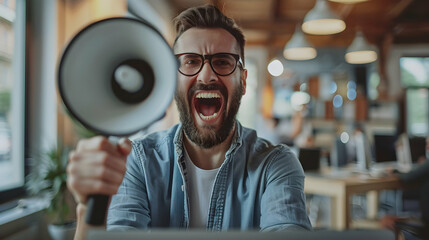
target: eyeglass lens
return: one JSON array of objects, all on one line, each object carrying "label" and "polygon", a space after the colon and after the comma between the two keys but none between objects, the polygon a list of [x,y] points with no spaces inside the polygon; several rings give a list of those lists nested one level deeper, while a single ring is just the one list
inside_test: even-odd
[{"label": "eyeglass lens", "polygon": [[[209,55],[206,58],[208,59],[211,66],[214,72],[219,75],[224,76],[231,74],[235,70],[237,63],[236,58],[232,55],[224,53]],[[202,69],[204,62],[204,58],[202,55],[194,54],[184,54],[179,56],[179,71],[183,74],[191,76],[196,74]]]}]

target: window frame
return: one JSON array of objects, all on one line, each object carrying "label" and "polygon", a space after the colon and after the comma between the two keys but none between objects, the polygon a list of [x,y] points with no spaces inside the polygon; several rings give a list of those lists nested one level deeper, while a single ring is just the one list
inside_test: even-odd
[{"label": "window frame", "polygon": [[[12,114],[14,120],[14,124],[11,128],[14,137],[12,139],[12,146],[20,146],[18,150],[13,150],[12,153],[12,158],[20,158],[23,162],[21,170],[24,178],[22,183],[16,186],[0,191],[0,202],[5,210],[9,207],[15,206],[10,204],[4,204],[26,195],[25,179],[29,172],[27,158],[28,160],[28,121],[27,117],[28,107],[28,94],[26,72],[26,20],[26,0],[17,0],[15,4],[15,17],[13,30],[15,35],[14,40],[14,48],[12,68],[13,73],[14,83],[11,96],[12,96],[11,102],[17,105],[18,110],[13,110]],[[13,151],[18,151],[15,154]]]}]

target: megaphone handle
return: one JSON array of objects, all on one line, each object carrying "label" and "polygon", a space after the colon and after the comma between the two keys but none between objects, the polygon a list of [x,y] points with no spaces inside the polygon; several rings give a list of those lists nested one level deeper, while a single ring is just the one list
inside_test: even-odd
[{"label": "megaphone handle", "polygon": [[108,199],[110,198],[106,195],[103,195],[97,194],[95,195],[91,195],[88,197],[87,206],[86,223],[90,225],[99,226],[104,225],[107,211]]},{"label": "megaphone handle", "polygon": [[[100,194],[89,195],[87,202],[87,207],[86,220],[85,218],[86,223],[90,225],[99,226],[104,225],[107,211],[109,196]],[[109,140],[112,144],[118,145],[119,138],[118,137],[111,136],[110,135]]]}]

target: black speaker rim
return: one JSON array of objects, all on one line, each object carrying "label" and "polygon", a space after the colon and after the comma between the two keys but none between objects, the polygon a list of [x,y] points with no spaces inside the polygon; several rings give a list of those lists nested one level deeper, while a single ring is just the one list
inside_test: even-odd
[{"label": "black speaker rim", "polygon": [[[175,56],[170,46],[160,32],[151,24],[147,21],[143,19],[132,18],[128,17],[112,17],[96,21],[86,26],[77,33],[71,40],[67,45],[62,54],[59,62],[57,74],[57,88],[64,105],[71,116],[73,118],[83,125],[86,128],[98,134],[106,136],[129,136],[138,132],[146,128],[155,122],[161,119],[165,116],[165,111],[161,116],[155,117],[153,121],[147,124],[147,126],[127,132],[116,133],[107,132],[91,124],[80,117],[75,112],[66,98],[64,97],[65,95],[63,84],[61,80],[61,74],[63,67],[63,62],[69,52],[71,47],[79,37],[81,35],[90,29],[100,24],[110,21],[116,20],[137,22],[146,26],[153,30],[155,34],[159,35],[163,44],[171,51],[172,56]],[[174,89],[178,88],[177,87],[177,70],[176,73],[176,81],[174,81]],[[164,96],[169,98],[168,102],[172,102],[174,96]],[[178,69],[178,64],[176,60],[176,69]]]}]

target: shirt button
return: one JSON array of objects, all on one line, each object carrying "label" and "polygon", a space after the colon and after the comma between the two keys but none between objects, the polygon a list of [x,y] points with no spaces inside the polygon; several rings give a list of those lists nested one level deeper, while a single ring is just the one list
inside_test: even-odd
[{"label": "shirt button", "polygon": [[181,189],[183,193],[184,191],[184,185],[181,185]]}]

